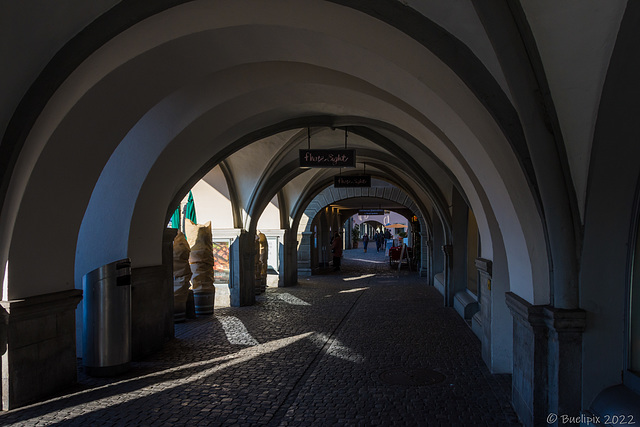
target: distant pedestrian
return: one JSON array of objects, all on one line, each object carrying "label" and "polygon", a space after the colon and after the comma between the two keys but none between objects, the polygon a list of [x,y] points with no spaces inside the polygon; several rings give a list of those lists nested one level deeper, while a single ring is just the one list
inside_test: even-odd
[{"label": "distant pedestrian", "polygon": [[367,248],[369,240],[369,238],[367,234],[365,233],[362,240],[363,241],[364,253],[366,253],[367,252]]},{"label": "distant pedestrian", "polygon": [[333,261],[334,271],[339,271],[341,263],[341,258],[343,254],[343,250],[342,239],[339,233],[336,232],[333,239],[331,244],[333,257]]},{"label": "distant pedestrian", "polygon": [[378,253],[382,245],[382,238],[383,238],[382,234],[377,231],[376,232],[374,236],[374,240],[376,244],[376,249]]}]

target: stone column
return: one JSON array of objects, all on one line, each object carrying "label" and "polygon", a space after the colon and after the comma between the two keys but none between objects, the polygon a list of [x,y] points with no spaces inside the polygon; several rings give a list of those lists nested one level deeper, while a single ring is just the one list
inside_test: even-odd
[{"label": "stone column", "polygon": [[453,253],[453,245],[443,245],[442,249],[444,256],[444,267],[445,301],[445,306],[452,307],[453,305],[454,290],[452,284],[452,275]]},{"label": "stone column", "polygon": [[297,247],[298,243],[296,239],[297,235],[294,231],[289,229],[285,231],[283,238],[283,244],[284,248],[283,253],[283,258],[281,268],[284,272],[283,277],[283,281],[280,282],[279,286],[293,286],[297,284],[298,272]]},{"label": "stone column", "polygon": [[[492,351],[491,343],[492,329],[491,330],[492,316],[491,284],[492,276],[492,261],[481,258],[475,258],[475,266],[480,276],[478,286],[480,297],[479,305],[480,311],[475,315],[479,317],[480,323],[481,335],[482,355],[483,359],[489,368],[492,369],[491,353]],[[476,326],[472,321],[472,327]]]},{"label": "stone column", "polygon": [[300,242],[298,247],[297,260],[298,275],[303,276],[310,276],[312,272],[311,257],[311,252],[312,238],[313,232],[302,232],[299,236]]},{"label": "stone column", "polygon": [[516,412],[524,426],[536,426],[547,425],[548,406],[547,397],[548,352],[547,329],[543,311],[545,306],[535,306],[529,303],[514,293],[506,292],[506,301],[513,318],[513,362],[512,385],[512,403]]},{"label": "stone column", "polygon": [[46,397],[57,391],[74,384],[77,380],[77,367],[75,337],[75,308],[82,298],[82,291],[75,289],[9,301],[2,301],[0,311],[4,320],[0,329],[2,381],[2,410],[9,410]]},{"label": "stone column", "polygon": [[[586,312],[579,309],[560,309],[548,306],[534,306],[513,293],[507,292],[506,301],[513,317],[513,360],[512,397],[514,408],[525,426],[547,425],[547,415],[551,413],[579,418],[581,409],[581,385],[582,335],[586,321]],[[551,425],[563,425],[559,419]]]},{"label": "stone column", "polygon": [[467,277],[467,254],[468,232],[468,215],[469,209],[464,199],[459,191],[454,186],[452,193],[451,239],[450,243],[453,245],[449,268],[450,278],[447,283],[447,287],[446,298],[449,306],[453,306],[454,302],[454,296],[459,292],[464,291],[466,295],[468,275]]},{"label": "stone column", "polygon": [[[548,396],[549,394],[548,411],[557,414],[564,414],[573,417],[579,417],[581,409],[582,375],[582,336],[586,321],[586,311],[578,309],[570,310],[544,307],[545,322],[548,328],[549,373]],[[562,425],[557,422],[553,425]]]},{"label": "stone column", "polygon": [[431,259],[432,242],[429,240],[429,236],[427,232],[420,232],[421,240],[421,248],[419,272],[420,277],[427,277],[428,279],[429,285],[431,285],[432,277],[432,271],[430,263]]},{"label": "stone column", "polygon": [[262,257],[260,256],[261,248],[260,239],[259,235],[255,235],[254,252],[254,295],[257,295],[261,293],[262,277]]},{"label": "stone column", "polygon": [[255,283],[255,237],[244,230],[242,230],[239,235],[230,247],[230,303],[233,307],[252,305],[255,301],[254,287]]},{"label": "stone column", "polygon": [[131,304],[131,330],[132,360],[139,360],[160,349],[164,343],[174,337],[174,291],[173,268],[173,242],[177,233],[176,229],[169,228],[164,230],[162,248],[162,265],[136,268],[132,269]]}]

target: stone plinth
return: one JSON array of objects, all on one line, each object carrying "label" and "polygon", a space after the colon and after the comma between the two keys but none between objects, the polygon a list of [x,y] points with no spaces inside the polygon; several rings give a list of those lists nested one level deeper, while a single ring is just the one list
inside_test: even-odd
[{"label": "stone plinth", "polygon": [[174,337],[174,307],[173,280],[171,272],[163,266],[132,268],[131,310],[131,351],[133,360],[139,360],[161,349],[164,343]]},{"label": "stone plinth", "polygon": [[66,291],[1,302],[3,318],[2,343],[2,410],[8,410],[23,406],[34,401],[43,399],[55,392],[74,384],[77,380],[77,368],[75,334],[75,308],[82,298],[82,291],[74,289]]},{"label": "stone plinth", "polygon": [[444,268],[443,273],[444,295],[444,300],[445,306],[449,307],[453,306],[453,302],[454,290],[452,284],[453,253],[453,245],[443,245],[441,249],[444,255]]},{"label": "stone plinth", "polygon": [[298,236],[300,240],[297,255],[298,275],[303,276],[309,276],[312,274],[311,259],[311,254],[312,234],[314,233],[308,232],[304,232]]},{"label": "stone plinth", "polygon": [[582,310],[563,310],[548,306],[533,305],[509,291],[506,295],[506,301],[513,317],[513,354],[512,403],[524,426],[547,425],[546,418],[550,412],[558,414],[580,414],[581,378],[581,350],[582,336],[587,314]]},{"label": "stone plinth", "polygon": [[493,370],[492,357],[492,308],[492,265],[492,261],[484,258],[476,258],[474,262],[476,268],[479,274],[478,288],[480,292],[480,298],[479,302],[480,310],[473,318],[476,319],[472,325],[482,344],[482,355],[483,359],[488,366]]},{"label": "stone plinth", "polygon": [[543,316],[543,307],[533,305],[509,291],[506,295],[506,301],[513,317],[513,362],[512,385],[512,404],[524,426],[544,425],[548,413],[547,396],[547,332]]}]

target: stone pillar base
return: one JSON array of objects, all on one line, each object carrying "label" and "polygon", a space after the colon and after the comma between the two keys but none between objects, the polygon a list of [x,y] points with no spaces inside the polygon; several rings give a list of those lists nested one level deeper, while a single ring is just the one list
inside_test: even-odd
[{"label": "stone pillar base", "polygon": [[506,295],[506,301],[513,317],[513,356],[512,403],[523,425],[528,426],[547,425],[547,414],[552,413],[579,416],[580,412],[581,382],[581,354],[582,334],[586,320],[586,312],[582,310],[563,310],[548,306],[533,305],[509,291]]},{"label": "stone pillar base", "polygon": [[482,346],[482,358],[493,373],[494,367],[492,354],[493,350],[492,335],[492,328],[493,316],[497,313],[493,313],[491,289],[492,273],[492,261],[484,258],[476,258],[474,262],[476,268],[479,276],[478,288],[480,293],[480,312],[474,318],[474,330],[481,340]]},{"label": "stone pillar base", "polygon": [[515,294],[508,292],[506,296],[506,302],[511,312],[513,319],[513,363],[512,386],[512,402],[517,415],[524,426],[546,425],[546,418],[548,414],[547,391],[547,333],[543,316],[543,306],[534,306]]},{"label": "stone pillar base", "polygon": [[297,268],[298,276],[308,276],[312,275],[312,261],[311,263],[312,255],[312,232],[303,232],[298,237],[300,241],[297,251]]},{"label": "stone pillar base", "polygon": [[77,366],[75,336],[75,308],[82,298],[82,290],[73,289],[65,291],[2,302],[3,327],[0,331],[2,345],[2,410],[13,409],[44,398],[75,383],[77,379]]},{"label": "stone pillar base", "polygon": [[452,267],[453,263],[452,259],[453,255],[453,245],[442,245],[442,251],[444,255],[444,264],[443,279],[445,291],[444,294],[444,305],[448,307],[453,307],[453,299],[455,292],[455,290],[452,285]]},{"label": "stone pillar base", "polygon": [[230,303],[232,307],[248,306],[255,304],[255,237],[244,230],[241,230],[239,235],[233,242],[230,247]]},{"label": "stone pillar base", "polygon": [[586,311],[578,309],[559,309],[552,307],[545,307],[544,312],[546,324],[548,328],[549,374],[549,381],[548,388],[549,394],[548,411],[558,414],[569,414],[573,416],[579,416],[581,410],[582,366],[582,336],[586,323]]},{"label": "stone pillar base", "polygon": [[[174,305],[173,282],[171,273],[163,265],[150,267],[132,268],[131,313],[131,341],[132,360],[139,360],[161,349],[164,344],[174,337],[174,329],[173,325],[177,315]],[[182,310],[182,321],[184,318],[186,299],[182,305],[176,307]]]}]

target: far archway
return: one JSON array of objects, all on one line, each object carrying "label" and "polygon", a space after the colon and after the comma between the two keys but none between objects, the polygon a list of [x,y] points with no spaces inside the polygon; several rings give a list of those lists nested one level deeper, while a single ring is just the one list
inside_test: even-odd
[{"label": "far archway", "polygon": [[[311,275],[314,267],[312,252],[312,224],[317,215],[325,210],[327,206],[351,199],[357,199],[376,200],[380,202],[389,201],[396,203],[412,213],[420,225],[421,234],[420,239],[423,247],[429,247],[430,227],[431,221],[426,207],[421,205],[404,191],[394,186],[379,181],[377,186],[373,186],[369,188],[339,189],[330,186],[321,191],[310,201],[295,213],[292,229],[297,230],[298,242],[298,275]],[[421,276],[430,277],[430,252],[426,250],[421,252],[419,263],[419,269]],[[343,224],[346,217],[341,222]]]}]

